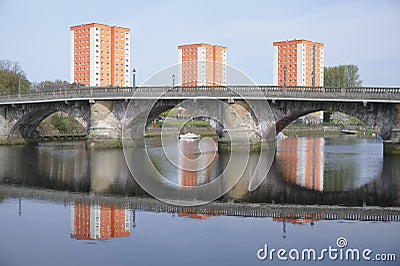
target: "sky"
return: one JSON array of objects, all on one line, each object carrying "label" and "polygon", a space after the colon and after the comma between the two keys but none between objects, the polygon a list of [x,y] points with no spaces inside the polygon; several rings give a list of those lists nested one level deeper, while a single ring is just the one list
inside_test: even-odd
[{"label": "sky", "polygon": [[325,66],[332,66],[342,64],[357,64],[364,86],[400,86],[400,1],[394,0],[368,1],[343,0],[327,1],[313,0],[273,1],[252,0],[240,1],[219,1],[213,0],[187,1],[126,1],[38,0],[34,1],[12,0],[0,0],[0,58],[18,62],[26,73],[29,80],[35,82],[58,79],[69,80],[70,58],[70,40],[69,27],[93,22],[130,28],[132,37],[131,48],[131,66],[136,68],[136,83],[140,85],[148,78],[162,69],[178,62],[178,45],[203,42],[227,47],[227,64],[237,68],[259,84],[272,84],[272,42],[295,39],[304,39],[323,43],[325,47]]}]

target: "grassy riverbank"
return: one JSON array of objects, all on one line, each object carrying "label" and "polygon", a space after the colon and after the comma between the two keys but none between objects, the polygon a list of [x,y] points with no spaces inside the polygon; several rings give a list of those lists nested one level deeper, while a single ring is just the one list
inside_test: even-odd
[{"label": "grassy riverbank", "polygon": [[[329,125],[301,125],[303,124],[297,125],[291,124],[282,131],[286,136],[291,137],[318,137],[339,135],[343,134],[342,132],[343,128],[339,126]],[[367,127],[361,126],[350,126],[345,128],[352,131],[356,133],[355,135],[363,136],[368,137],[374,137],[375,132],[371,129]]]},{"label": "grassy riverbank", "polygon": [[155,125],[151,123],[146,129],[145,137],[149,138],[156,137],[161,137],[161,130],[164,126],[167,130],[165,133],[168,134],[168,130],[168,129],[172,130],[173,129],[181,128],[181,133],[185,133],[190,132],[198,134],[202,137],[217,137],[217,134],[215,132],[206,121],[200,121],[180,120],[176,119],[178,120],[174,120],[166,122],[161,121],[157,121]]},{"label": "grassy riverbank", "polygon": [[[146,137],[161,137],[161,129],[163,125],[167,128],[178,128],[182,127],[182,132],[185,133],[190,131],[191,132],[201,135],[201,137],[209,136],[212,137],[216,137],[217,135],[207,122],[203,121],[172,120],[165,123],[159,120],[154,127],[153,123],[146,128]],[[282,131],[286,136],[291,137],[314,137],[333,136],[342,134],[343,127],[334,125],[315,125],[295,124],[291,124]],[[374,137],[375,132],[371,129],[365,126],[359,125],[351,125],[346,127],[347,130],[355,131],[356,135],[368,137]]]}]

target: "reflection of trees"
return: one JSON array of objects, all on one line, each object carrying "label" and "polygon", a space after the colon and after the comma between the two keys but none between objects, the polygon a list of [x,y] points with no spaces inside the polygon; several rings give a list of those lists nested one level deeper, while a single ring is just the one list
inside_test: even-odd
[{"label": "reflection of trees", "polygon": [[114,194],[129,195],[144,195],[143,191],[135,182],[126,165],[122,150],[85,150],[85,142],[76,142],[72,143],[48,143],[38,146],[33,145],[0,147],[0,181],[3,183],[9,183],[27,186],[39,187],[64,191],[81,192],[90,192]]},{"label": "reflection of trees", "polygon": [[[88,174],[87,169],[88,163],[86,159],[87,154],[83,142],[71,144],[66,143],[62,145],[58,144],[51,144],[51,143],[40,146],[37,149],[38,175],[31,176],[38,182],[42,183],[41,186],[47,186],[41,182],[47,182],[49,187],[61,190],[74,190],[77,188],[87,188],[88,184],[87,178]],[[43,180],[43,177],[47,177],[47,180]]]},{"label": "reflection of trees", "polygon": [[1,147],[0,152],[0,164],[4,163],[0,173],[0,179],[6,178],[8,183],[47,188],[51,189],[75,191],[87,191],[88,186],[87,171],[87,162],[85,148],[78,143],[72,144],[55,145],[50,143],[38,146],[32,145]]},{"label": "reflection of trees", "polygon": [[324,170],[324,191],[342,191],[354,189],[356,188],[355,180],[357,176],[358,172],[357,174],[355,167],[336,167],[333,169],[329,169],[329,168]]}]

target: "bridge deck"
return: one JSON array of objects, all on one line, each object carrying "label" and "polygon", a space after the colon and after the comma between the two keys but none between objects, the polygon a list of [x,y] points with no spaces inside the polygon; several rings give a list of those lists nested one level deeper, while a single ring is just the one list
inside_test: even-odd
[{"label": "bridge deck", "polygon": [[250,99],[291,100],[324,101],[379,102],[385,102],[400,103],[400,88],[365,87],[353,88],[310,87],[288,87],[266,86],[243,86],[213,87],[206,86],[196,87],[175,87],[161,86],[159,87],[99,87],[61,88],[52,90],[40,91],[32,91],[19,94],[7,95],[0,95],[0,105],[62,101],[96,100],[125,99],[152,99],[159,98],[160,94],[165,99],[180,99],[208,97],[223,99],[237,99],[243,97]]}]

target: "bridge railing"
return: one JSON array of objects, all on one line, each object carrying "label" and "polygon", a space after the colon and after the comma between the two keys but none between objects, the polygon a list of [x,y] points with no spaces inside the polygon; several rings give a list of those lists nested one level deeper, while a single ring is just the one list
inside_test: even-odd
[{"label": "bridge railing", "polygon": [[74,98],[89,98],[116,98],[121,97],[125,98],[138,97],[157,97],[162,94],[166,97],[199,97],[197,96],[226,98],[246,97],[289,98],[324,99],[331,99],[386,100],[400,100],[400,88],[364,87],[341,87],[291,87],[269,86],[241,86],[233,85],[231,86],[207,86],[191,87],[169,86],[147,87],[88,87],[64,88],[49,90],[31,91],[18,94],[0,94],[0,102],[20,102],[36,100],[66,100]]}]

